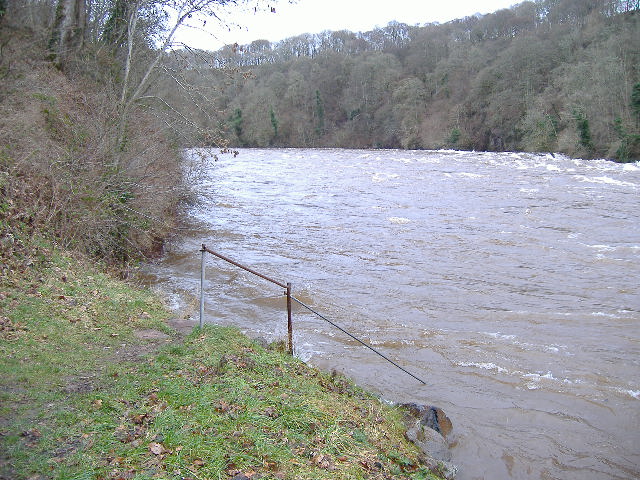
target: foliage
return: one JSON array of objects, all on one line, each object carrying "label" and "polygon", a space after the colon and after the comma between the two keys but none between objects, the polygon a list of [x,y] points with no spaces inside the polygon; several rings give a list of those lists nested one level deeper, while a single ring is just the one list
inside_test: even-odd
[{"label": "foliage", "polygon": [[616,153],[616,158],[621,162],[631,162],[640,156],[640,134],[632,134],[627,132],[620,117],[617,117],[615,121],[615,130],[619,137],[620,143]]},{"label": "foliage", "polygon": [[316,112],[315,110],[316,118],[316,127],[315,131],[318,136],[321,136],[325,134],[325,115],[324,104],[321,97],[319,89],[315,91],[316,96]]},{"label": "foliage", "polygon": [[446,141],[447,145],[452,147],[456,147],[457,146],[460,139],[461,133],[459,128],[455,127],[454,127]]},{"label": "foliage", "polygon": [[227,478],[242,475],[251,478],[311,479],[334,478],[436,479],[419,461],[416,447],[405,440],[399,410],[388,406],[339,375],[321,373],[273,347],[262,347],[232,328],[210,326],[196,330],[183,341],[164,323],[169,314],[151,292],[134,288],[69,257],[48,242],[18,237],[27,249],[3,259],[7,267],[0,276],[0,458],[0,477],[21,480],[32,478],[148,479]]},{"label": "foliage", "polygon": [[238,107],[231,118],[231,125],[236,136],[239,142],[242,142],[243,124],[242,111]]},{"label": "foliage", "polygon": [[270,107],[269,113],[271,125],[273,129],[273,137],[274,139],[278,137],[278,127],[279,123],[278,121],[275,113],[273,107]]},{"label": "foliage", "polygon": [[576,128],[578,132],[578,137],[579,145],[584,148],[586,153],[589,155],[591,154],[594,148],[588,120],[585,114],[582,110],[574,110],[574,119],[576,124]]},{"label": "foliage", "polygon": [[631,106],[634,117],[635,117],[636,125],[640,124],[640,81],[633,86],[631,98]]},{"label": "foliage", "polygon": [[[190,56],[200,66],[199,75],[218,87],[218,105],[232,105],[255,123],[250,127],[246,121],[242,144],[265,147],[272,143],[268,105],[278,112],[278,144],[293,146],[437,148],[445,146],[481,150],[513,150],[558,151],[568,154],[618,158],[619,137],[614,128],[615,118],[620,117],[629,135],[639,135],[639,114],[640,15],[634,2],[607,0],[580,2],[572,0],[534,0],[484,16],[474,16],[439,25],[410,26],[396,23],[363,34],[343,31],[307,34],[272,43],[263,40],[235,48],[226,47],[210,54],[209,67]],[[251,70],[253,74],[230,88],[228,78],[219,74],[220,66]],[[213,125],[228,122],[229,115],[221,116],[208,107]]]},{"label": "foliage", "polygon": [[[10,2],[1,6],[3,14],[0,30],[0,73],[3,85],[0,95],[0,121],[2,161],[0,172],[5,180],[2,195],[7,205],[8,228],[12,228],[13,220],[25,215],[36,230],[45,231],[61,243],[123,267],[130,261],[157,252],[175,226],[178,207],[185,193],[181,180],[178,146],[197,143],[226,147],[217,128],[201,128],[201,122],[172,105],[172,99],[195,110],[210,92],[190,85],[184,72],[190,69],[166,54],[177,29],[191,22],[202,21],[229,2],[225,0],[140,1],[112,0],[101,2],[78,0],[57,0],[53,2]],[[176,92],[175,83],[188,93],[188,101],[166,94],[159,85],[160,71],[174,83],[168,90]],[[242,123],[239,119],[236,132],[241,133]],[[169,9],[176,17],[170,22]]]}]

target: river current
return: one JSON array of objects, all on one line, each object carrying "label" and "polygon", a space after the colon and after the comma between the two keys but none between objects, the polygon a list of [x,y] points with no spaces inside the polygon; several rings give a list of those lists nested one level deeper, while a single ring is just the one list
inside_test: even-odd
[{"label": "river current", "polygon": [[[640,479],[640,165],[569,159],[559,155],[433,151],[286,149],[242,149],[237,157],[199,149],[186,152],[196,205],[189,211],[189,225],[160,262],[147,268],[151,281],[169,293],[178,308],[193,302],[199,288],[201,244],[293,286],[293,295],[376,348],[428,384],[422,385],[303,308],[293,308],[295,355],[321,368],[338,370],[390,401],[422,403],[442,407],[454,424],[450,448],[461,479]],[[282,289],[209,255],[207,271],[205,320],[238,326],[252,336],[279,339],[286,338],[286,307]]]}]

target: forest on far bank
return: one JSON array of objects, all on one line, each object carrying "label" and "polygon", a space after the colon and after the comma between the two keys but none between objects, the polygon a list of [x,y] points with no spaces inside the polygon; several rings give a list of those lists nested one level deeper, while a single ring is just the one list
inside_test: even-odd
[{"label": "forest on far bank", "polygon": [[[274,44],[262,39],[247,45],[229,45],[213,53],[187,49],[173,51],[166,64],[181,75],[165,77],[157,92],[173,101],[182,114],[204,126],[204,131],[222,131],[232,146],[253,147],[281,146],[294,147],[390,148],[419,149],[450,148],[489,151],[561,152],[574,157],[635,161],[640,159],[640,10],[639,1],[615,0],[534,0],[486,15],[478,15],[441,24],[418,26],[395,23],[362,34],[342,31],[300,35]],[[183,82],[192,88],[176,88]]]}]

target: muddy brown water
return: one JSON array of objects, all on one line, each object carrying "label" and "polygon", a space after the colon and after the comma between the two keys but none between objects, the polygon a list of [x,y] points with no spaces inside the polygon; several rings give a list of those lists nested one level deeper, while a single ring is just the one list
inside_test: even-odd
[{"label": "muddy brown water", "polygon": [[[201,243],[279,280],[293,283],[293,295],[380,350],[427,383],[425,387],[302,308],[294,306],[295,352],[304,360],[325,369],[337,369],[388,400],[433,404],[443,408],[454,424],[452,443],[453,462],[460,467],[459,479],[640,479],[640,196],[640,165],[569,159],[561,156],[503,153],[286,149],[245,149],[236,158],[225,154],[215,161],[207,150],[186,152],[187,166],[197,202],[189,212],[190,228],[183,231],[160,263],[145,267],[149,279],[180,307],[198,293]],[[285,302],[282,289],[210,256],[207,260],[205,321],[237,325],[251,335],[275,339],[286,337]]]}]

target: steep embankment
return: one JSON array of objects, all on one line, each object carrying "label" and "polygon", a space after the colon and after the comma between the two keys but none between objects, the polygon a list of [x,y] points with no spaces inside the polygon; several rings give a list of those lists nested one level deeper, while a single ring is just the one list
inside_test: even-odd
[{"label": "steep embankment", "polygon": [[142,109],[124,119],[120,113],[117,98],[117,84],[111,81],[109,59],[95,54],[82,58],[63,72],[55,68],[48,59],[44,41],[36,33],[19,29],[3,24],[0,28],[0,182],[2,206],[2,234],[5,238],[18,223],[32,230],[46,232],[62,245],[114,264],[124,265],[129,260],[158,248],[175,223],[177,206],[183,193],[178,152],[152,112]]}]

